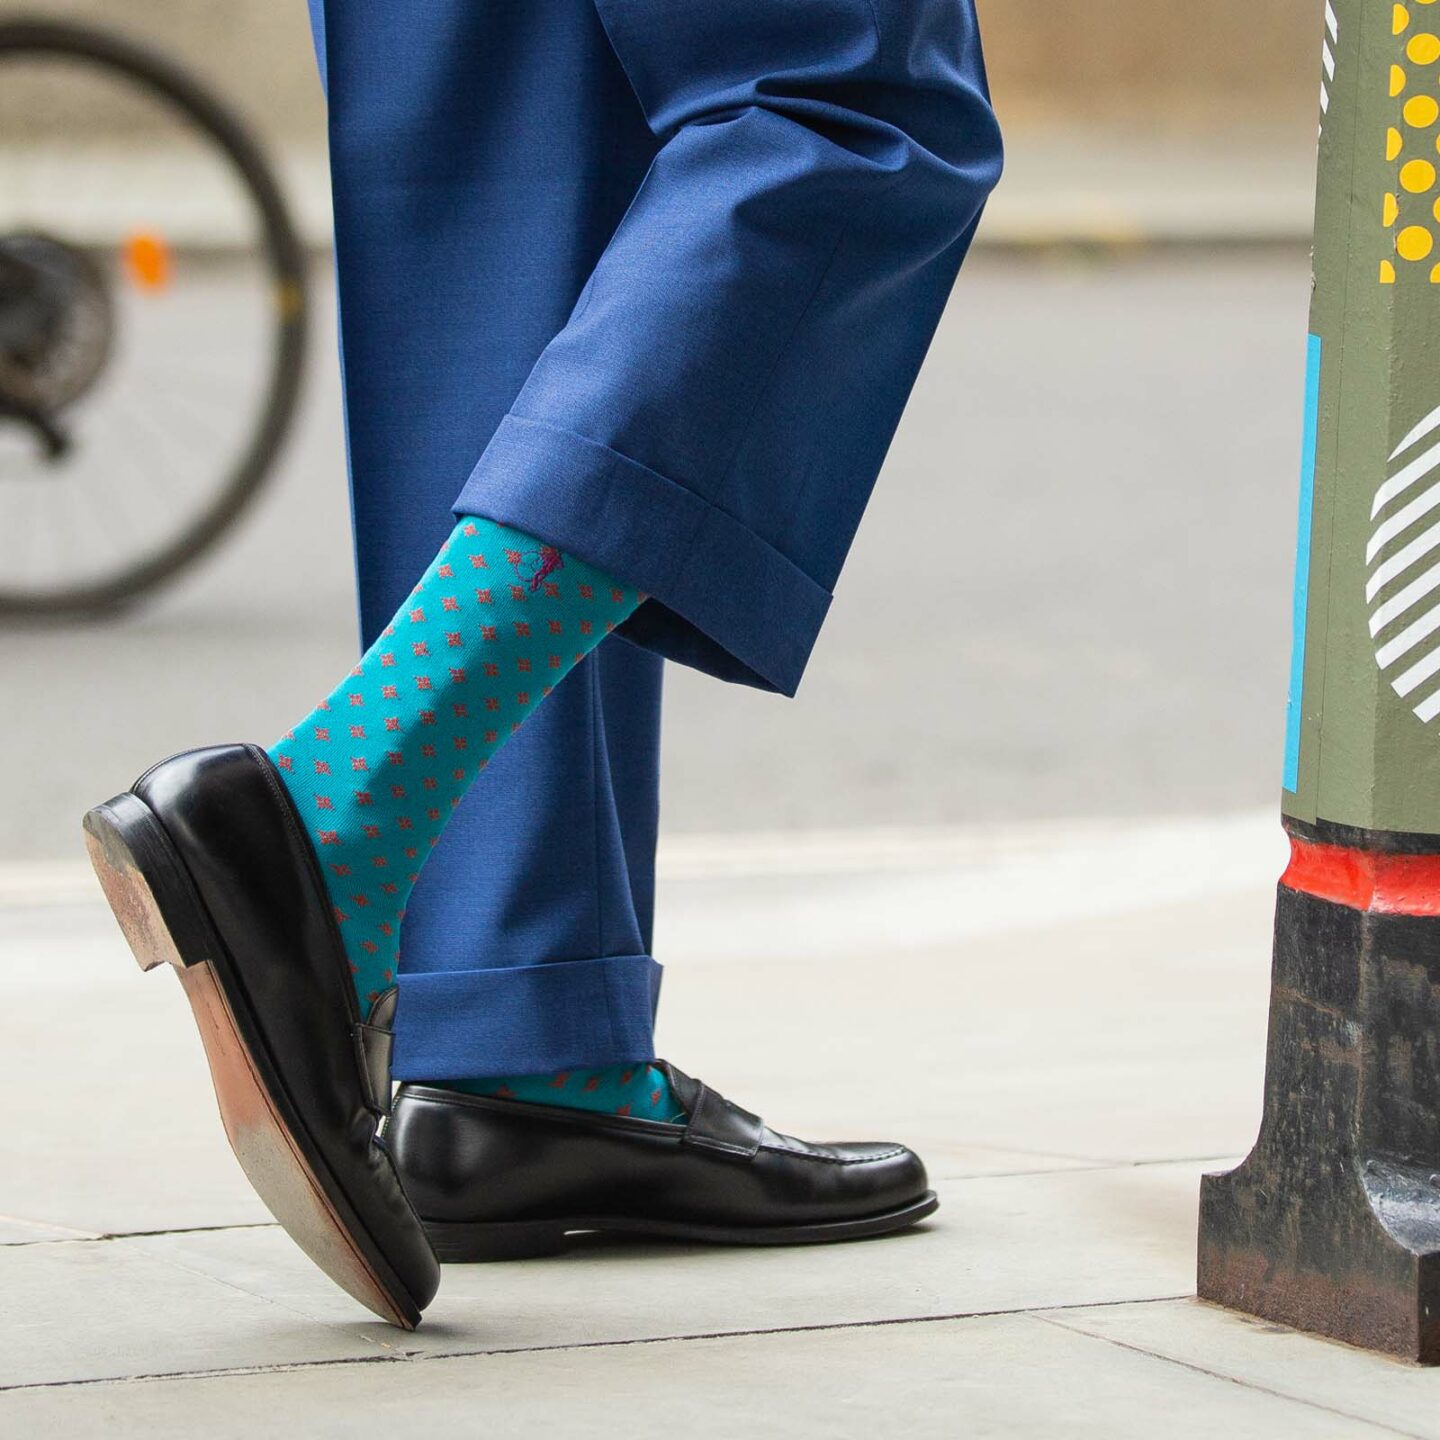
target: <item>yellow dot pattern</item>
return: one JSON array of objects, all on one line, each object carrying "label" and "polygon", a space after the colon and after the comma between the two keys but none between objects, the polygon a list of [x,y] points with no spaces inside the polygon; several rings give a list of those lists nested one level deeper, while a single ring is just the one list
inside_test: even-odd
[{"label": "yellow dot pattern", "polygon": [[1406,102],[1402,112],[1406,125],[1413,128],[1422,129],[1433,125],[1440,116],[1440,101],[1430,95],[1415,95]]},{"label": "yellow dot pattern", "polygon": [[1412,194],[1424,194],[1435,186],[1437,176],[1436,167],[1428,161],[1418,159],[1407,162],[1400,170],[1400,179],[1403,189]]},{"label": "yellow dot pattern", "polygon": [[1428,32],[1415,35],[1406,46],[1406,56],[1414,65],[1423,66],[1433,64],[1440,56],[1440,37]]},{"label": "yellow dot pattern", "polygon": [[1400,231],[1396,239],[1396,251],[1402,259],[1413,262],[1421,261],[1429,256],[1434,246],[1434,239],[1431,232],[1426,226],[1407,226]]},{"label": "yellow dot pattern", "polygon": [[[1407,0],[1392,6],[1392,34],[1396,39],[1396,60],[1390,65],[1387,80],[1389,97],[1401,101],[1395,124],[1386,127],[1385,153],[1393,178],[1383,198],[1381,220],[1391,242],[1392,254],[1381,261],[1379,283],[1394,285],[1405,267],[1429,261],[1440,237],[1440,169],[1436,165],[1440,146],[1440,27],[1429,28],[1416,17],[1415,10],[1435,4],[1438,0]],[[1440,284],[1440,263],[1428,266],[1429,283]],[[1423,21],[1436,19],[1433,10]]]}]

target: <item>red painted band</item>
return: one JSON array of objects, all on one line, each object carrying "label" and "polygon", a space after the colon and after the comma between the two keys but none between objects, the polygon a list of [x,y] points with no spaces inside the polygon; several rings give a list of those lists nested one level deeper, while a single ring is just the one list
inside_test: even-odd
[{"label": "red painted band", "polygon": [[1289,888],[1362,911],[1421,916],[1440,915],[1440,855],[1391,854],[1314,843],[1290,836],[1291,858],[1280,883]]}]

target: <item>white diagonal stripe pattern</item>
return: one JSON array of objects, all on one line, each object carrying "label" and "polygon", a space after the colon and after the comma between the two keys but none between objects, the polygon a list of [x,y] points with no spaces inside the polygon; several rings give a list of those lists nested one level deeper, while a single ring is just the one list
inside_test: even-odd
[{"label": "white diagonal stripe pattern", "polygon": [[1440,505],[1440,486],[1435,484],[1379,525],[1373,532],[1366,550],[1365,560],[1368,564],[1386,544],[1420,518]]},{"label": "white diagonal stripe pattern", "polygon": [[1440,627],[1440,606],[1436,606],[1378,649],[1376,658],[1382,669],[1388,667]]},{"label": "white diagonal stripe pattern", "polygon": [[1385,481],[1376,492],[1371,514],[1372,518],[1378,515],[1379,511],[1394,498],[1440,465],[1440,444],[1437,444]]},{"label": "white diagonal stripe pattern", "polygon": [[1416,538],[1374,569],[1366,586],[1366,602],[1373,600],[1377,592],[1393,579],[1440,545],[1440,523],[1424,531]]},{"label": "white diagonal stripe pattern", "polygon": [[1440,670],[1440,647],[1428,653],[1424,658],[1392,680],[1392,685],[1398,695],[1406,696]]},{"label": "white diagonal stripe pattern", "polygon": [[[1432,565],[1387,599],[1374,603],[1384,588],[1413,569],[1425,557],[1440,550],[1440,523],[1434,523],[1370,571],[1365,587],[1366,602],[1370,605],[1369,632],[1376,642],[1375,659],[1397,696],[1407,700],[1422,689],[1428,692],[1410,706],[1420,723],[1428,724],[1440,716],[1440,689],[1430,684],[1440,672],[1440,645],[1435,645],[1416,660],[1412,658],[1417,648],[1440,632],[1440,605],[1432,605],[1381,645],[1380,633],[1440,589],[1440,563]],[[1409,431],[1389,456],[1391,471],[1377,487],[1371,510],[1372,523],[1405,491],[1440,468],[1440,444],[1436,444],[1397,469],[1398,459],[1440,428],[1440,410],[1437,406]],[[1372,528],[1365,554],[1366,565],[1394,538],[1440,505],[1440,483],[1435,483]],[[1408,657],[1412,657],[1406,668],[1395,670]]]},{"label": "white diagonal stripe pattern", "polygon": [[1338,21],[1332,5],[1327,1],[1325,12],[1325,19],[1327,34],[1322,45],[1322,55],[1325,74],[1321,83],[1320,104],[1322,119],[1320,130],[1323,135],[1323,119],[1328,113],[1330,99],[1329,84],[1334,81],[1336,65],[1332,44],[1338,44]]},{"label": "white diagonal stripe pattern", "polygon": [[1435,718],[1440,712],[1440,690],[1436,690],[1426,699],[1414,707],[1414,713],[1423,721],[1427,722]]},{"label": "white diagonal stripe pattern", "polygon": [[1392,462],[1404,451],[1436,429],[1440,427],[1440,407],[1437,407],[1401,440],[1389,457]]},{"label": "white diagonal stripe pattern", "polygon": [[1369,627],[1372,637],[1376,636],[1380,630],[1404,613],[1440,586],[1440,564],[1426,571],[1418,578],[1372,612]]}]

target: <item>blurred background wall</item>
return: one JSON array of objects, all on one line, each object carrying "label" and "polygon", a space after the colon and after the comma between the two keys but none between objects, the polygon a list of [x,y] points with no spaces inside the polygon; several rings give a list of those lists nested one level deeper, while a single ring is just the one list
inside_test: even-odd
[{"label": "blurred background wall", "polygon": [[[1174,128],[1220,130],[1279,127],[1285,136],[1301,132],[1308,125],[1318,84],[1319,37],[1323,0],[1210,0],[1186,6],[1154,0],[1053,0],[1024,5],[1015,0],[978,0],[997,105],[1011,127],[1062,128],[1086,123],[1132,129],[1138,141]],[[114,23],[163,43],[204,71],[254,114],[277,140],[303,140],[318,136],[324,120],[309,47],[304,0],[150,0],[121,8],[111,0],[50,0],[23,8]]]},{"label": "blurred background wall", "polygon": [[1311,129],[1318,88],[1323,0],[1211,0],[1183,5],[1164,0],[1057,0],[1026,6],[1011,0],[977,0],[996,102],[1011,124],[1060,124],[1095,121],[1132,126],[1138,136],[1180,127],[1226,128],[1279,125],[1289,134],[1297,125]]}]

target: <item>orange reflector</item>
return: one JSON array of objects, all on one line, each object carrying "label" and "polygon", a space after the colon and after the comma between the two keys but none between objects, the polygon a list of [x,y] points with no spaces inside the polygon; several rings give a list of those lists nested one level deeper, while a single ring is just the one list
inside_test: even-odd
[{"label": "orange reflector", "polygon": [[171,252],[163,238],[152,232],[138,232],[126,240],[123,249],[124,264],[133,283],[141,290],[158,291],[168,287],[171,275]]}]

